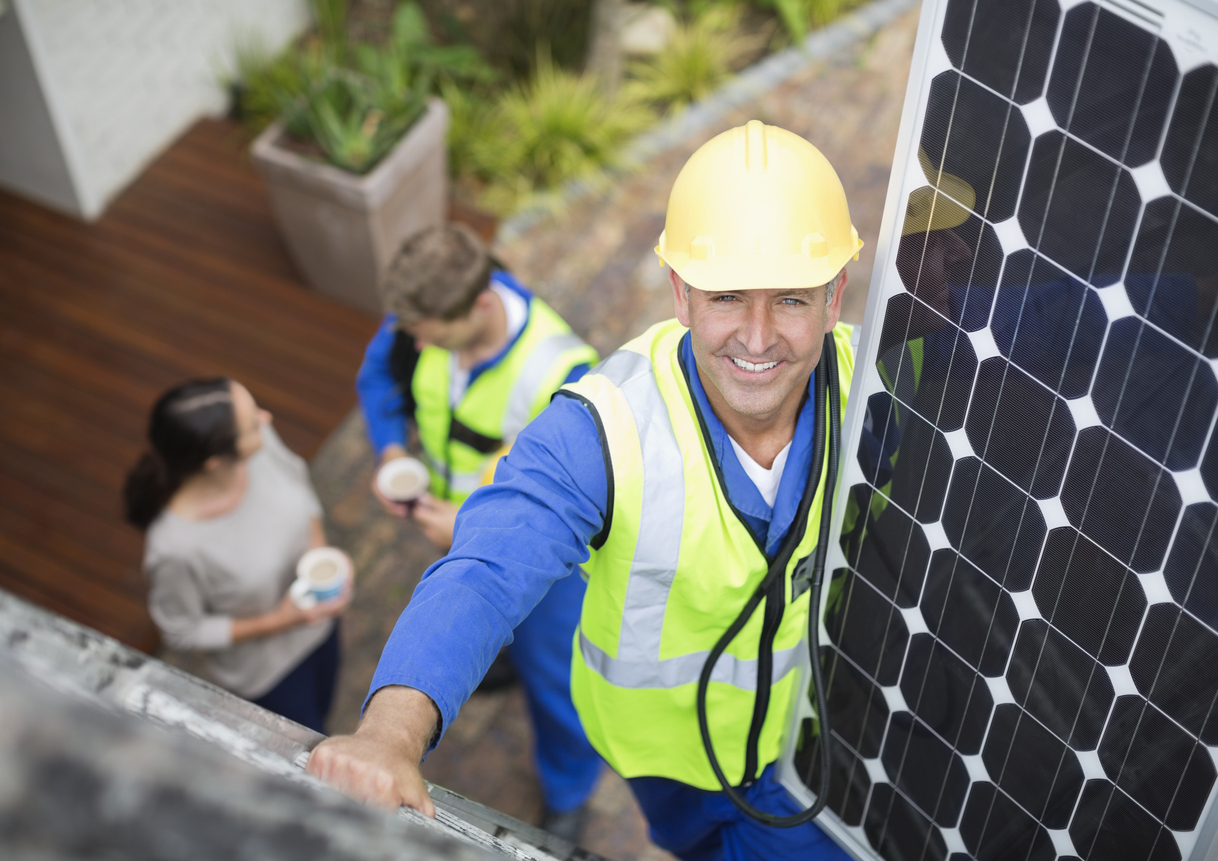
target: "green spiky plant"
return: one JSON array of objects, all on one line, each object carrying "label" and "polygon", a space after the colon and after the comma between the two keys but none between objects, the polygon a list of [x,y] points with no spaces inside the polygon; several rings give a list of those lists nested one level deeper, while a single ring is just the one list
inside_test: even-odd
[{"label": "green spiky plant", "polygon": [[692,21],[678,26],[665,50],[652,57],[632,62],[627,69],[630,78],[625,89],[636,98],[670,109],[677,109],[707,96],[732,75],[741,59],[761,47],[763,41],[757,37],[744,35],[738,30],[739,8],[721,4],[706,7]]},{"label": "green spiky plant", "polygon": [[426,109],[427,99],[443,83],[486,81],[493,75],[472,48],[434,45],[425,18],[413,2],[404,2],[396,8],[389,37],[383,46],[349,45],[346,36],[345,0],[315,0],[318,36],[267,61],[252,52],[238,53],[238,67],[243,70],[242,111],[247,121],[256,127],[278,117],[291,137],[307,146],[314,145],[329,163],[360,174],[369,171],[387,154]]},{"label": "green spiky plant", "polygon": [[499,213],[507,212],[543,191],[555,189],[570,180],[591,177],[603,169],[619,165],[625,143],[655,120],[652,110],[627,93],[607,97],[594,78],[562,70],[553,63],[544,48],[538,52],[534,75],[528,82],[509,88],[500,98],[491,117],[482,128],[480,138],[470,149],[480,174],[489,182],[481,202]]}]

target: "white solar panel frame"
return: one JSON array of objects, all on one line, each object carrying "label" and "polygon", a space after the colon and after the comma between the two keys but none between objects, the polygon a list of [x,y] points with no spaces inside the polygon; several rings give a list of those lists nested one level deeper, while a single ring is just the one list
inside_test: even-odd
[{"label": "white solar panel frame", "polygon": [[[855,456],[862,433],[868,395],[886,391],[876,366],[884,312],[889,299],[907,292],[897,272],[895,249],[900,240],[905,201],[913,190],[928,184],[917,157],[933,78],[953,68],[941,38],[947,10],[947,0],[923,0],[915,46],[879,236],[875,238],[876,257],[863,324],[855,330],[855,371],[842,432],[842,461],[833,513],[832,538],[826,561],[826,575],[848,564],[839,542],[851,486],[868,483]],[[1189,71],[1210,62],[1218,66],[1218,0],[1059,0],[1058,38],[1067,11],[1090,1],[1158,35],[1171,47],[1178,67],[1178,81]],[[1174,831],[1184,861],[1218,861],[1218,781],[1194,830],[1184,835]],[[816,797],[799,778],[794,762],[801,722],[815,714],[810,698],[800,697],[791,710],[786,750],[779,763],[778,779],[802,804],[811,805]],[[816,821],[855,861],[883,861],[870,845],[862,824],[849,826],[828,809]],[[953,852],[968,854],[957,829],[938,829],[945,839],[949,856]],[[821,644],[830,643],[824,620],[830,590],[822,591],[819,628]],[[808,655],[804,650],[798,671],[802,680],[794,688],[803,691],[810,682]],[[989,349],[977,350],[977,361],[998,354],[987,327],[980,331]],[[864,761],[868,769],[878,768],[871,781],[889,782],[878,759]],[[1040,98],[1021,108],[1026,114],[1041,107],[1047,115],[1044,92]],[[970,333],[976,350],[978,333]]]}]

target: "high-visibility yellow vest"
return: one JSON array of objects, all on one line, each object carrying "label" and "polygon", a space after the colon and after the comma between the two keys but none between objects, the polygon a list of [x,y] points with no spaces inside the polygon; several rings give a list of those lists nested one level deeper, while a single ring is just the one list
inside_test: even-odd
[{"label": "high-visibility yellow vest", "polygon": [[594,349],[583,342],[549,306],[535,296],[529,300],[528,321],[516,341],[500,362],[476,376],[454,411],[449,405],[451,352],[434,346],[422,349],[411,383],[415,404],[414,416],[426,463],[431,474],[431,494],[460,503],[483,482],[487,460],[503,449],[544,407],[576,365],[596,363],[598,357]]},{"label": "high-visibility yellow vest", "polygon": [[[711,446],[701,433],[699,418],[678,357],[680,340],[687,330],[674,320],[653,327],[565,389],[590,405],[603,428],[612,475],[608,529],[595,539],[585,571],[589,580],[573,654],[572,695],[591,744],[623,777],[662,776],[707,790],[720,789],[702,745],[695,703],[698,679],[707,655],[758,587],[771,564],[728,501]],[[781,618],[773,638],[770,701],[760,730],[752,779],[779,756],[794,700],[797,667],[806,634],[809,591],[792,588],[792,573],[813,551],[817,540],[825,471],[823,464],[806,523],[791,524],[804,533],[786,568]],[[743,782],[747,742],[757,693],[757,667],[766,605],[764,601],[716,664],[707,699],[708,719],[717,757],[729,781]],[[853,369],[849,326],[841,325],[834,331],[843,408]]]}]

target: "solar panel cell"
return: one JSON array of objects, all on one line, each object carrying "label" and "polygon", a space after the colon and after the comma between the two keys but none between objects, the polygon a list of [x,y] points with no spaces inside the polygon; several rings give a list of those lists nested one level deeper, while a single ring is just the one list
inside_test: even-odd
[{"label": "solar panel cell", "polygon": [[1177,77],[1177,67],[1171,51],[1162,40],[1128,20],[1094,3],[1085,3],[1067,12],[1046,97],[1059,126],[1115,159],[1131,167],[1145,163],[1156,155]]},{"label": "solar panel cell", "polygon": [[1137,318],[1125,318],[1113,324],[1097,373],[1092,398],[1101,419],[1121,437],[1170,470],[1190,469],[1198,464],[1211,419],[1218,405],[1218,383],[1208,363]]},{"label": "solar panel cell", "polygon": [[871,758],[878,756],[889,710],[882,691],[872,680],[834,649],[829,648],[823,653],[822,660],[825,666],[830,704],[831,725],[835,735],[864,757]]},{"label": "solar panel cell", "polygon": [[1049,535],[1032,590],[1042,616],[1092,656],[1107,665],[1119,665],[1127,662],[1147,605],[1145,596],[1137,577],[1127,568],[1073,529],[1054,529]]},{"label": "solar panel cell", "polygon": [[997,676],[1003,673],[1019,621],[1018,612],[1009,595],[991,579],[952,550],[940,550],[933,554],[921,606],[922,614],[930,631],[975,669],[987,676]]},{"label": "solar panel cell", "polygon": [[835,575],[834,591],[825,621],[827,631],[831,642],[865,672],[883,686],[895,685],[898,679],[908,637],[908,631],[899,610],[866,582],[848,570]]},{"label": "solar panel cell", "polygon": [[891,716],[881,758],[890,779],[920,810],[942,827],[954,827],[969,788],[969,776],[965,765],[958,754],[945,742],[908,712],[897,712]]},{"label": "solar panel cell", "polygon": [[[843,744],[835,743],[831,748],[830,792],[827,806],[847,823],[856,826],[861,824],[868,791],[871,784],[862,760]],[[805,719],[801,725],[796,758],[796,765],[802,780],[809,786],[820,786],[821,750],[817,728],[814,719]]]},{"label": "solar panel cell", "polygon": [[1014,214],[1022,174],[1031,136],[1021,112],[1010,102],[953,71],[939,74],[932,82],[921,141],[932,168],[927,174],[928,181],[942,192],[952,194],[952,187],[944,182],[940,171],[966,181],[975,194],[975,202],[964,200],[956,201],[991,222],[1003,221]]},{"label": "solar panel cell", "polygon": [[1118,697],[1098,752],[1106,774],[1122,790],[1170,828],[1181,831],[1191,831],[1197,824],[1215,781],[1214,763],[1207,750],[1192,737],[1139,696]]},{"label": "solar panel cell", "polygon": [[925,861],[943,861],[948,856],[945,841],[932,822],[889,784],[879,783],[873,787],[864,822],[864,830],[870,842],[882,856],[888,859],[921,859]]},{"label": "solar panel cell", "polygon": [[1098,286],[1112,283],[1119,279],[1133,235],[1141,201],[1131,174],[1103,155],[1059,131],[1050,131],[1034,141],[1019,210],[1020,224],[1031,245],[1053,261],[1076,276]]},{"label": "solar panel cell", "polygon": [[[1067,826],[1084,782],[1083,770],[1074,751],[1016,705],[1004,704],[995,711],[982,756],[990,776],[1003,791],[1047,828],[1061,829]],[[965,822],[971,818],[966,810]]]},{"label": "solar panel cell", "polygon": [[954,66],[997,92],[1022,104],[1037,98],[1042,93],[1052,51],[1052,45],[1060,14],[1058,4],[1049,0],[1009,0],[1003,3],[979,3],[974,0],[949,0],[942,35],[943,44]]},{"label": "solar panel cell", "polygon": [[891,504],[883,495],[863,486],[856,486],[851,493],[858,519],[857,531],[842,533],[842,543],[848,560],[859,575],[887,598],[902,608],[916,606],[920,596],[931,551],[922,529],[905,513]]},{"label": "solar panel cell", "polygon": [[1178,861],[1181,857],[1179,847],[1172,834],[1147,812],[1107,780],[1090,780],[1085,786],[1069,832],[1075,846],[1086,861],[1108,861],[1112,859],[1145,859],[1149,861]]},{"label": "solar panel cell", "polygon": [[988,861],[1003,859],[1025,859],[1029,861],[1051,861],[1056,855],[1052,841],[1046,831],[1025,811],[990,783],[980,782],[973,785],[960,829],[965,845],[976,859]]},{"label": "solar panel cell", "polygon": [[1095,291],[1031,250],[1022,250],[1007,258],[990,328],[1000,351],[1016,365],[1065,398],[1076,398],[1088,393],[1107,328],[1107,318],[1101,301]]},{"label": "solar panel cell", "polygon": [[1208,64],[1186,74],[1183,78],[1160,158],[1162,169],[1173,191],[1213,215],[1218,215],[1218,112],[1214,111],[1215,96],[1218,91],[1218,67]]},{"label": "solar panel cell", "polygon": [[1043,515],[1037,503],[991,468],[974,457],[958,460],[950,485],[942,525],[953,546],[995,581],[1010,591],[1024,591],[1030,586],[1038,557],[1047,529]]},{"label": "solar panel cell", "polygon": [[906,293],[891,299],[890,316],[886,319],[877,366],[888,392],[946,432],[962,428],[977,365],[977,359],[966,333]]},{"label": "solar panel cell", "polygon": [[1209,358],[1218,357],[1218,328],[1215,324],[1215,313],[1218,308],[1218,221],[1173,196],[1152,201],[1146,206],[1125,282],[1127,293],[1136,311],[1160,329]]},{"label": "solar panel cell", "polygon": [[1218,636],[1174,604],[1164,603],[1151,606],[1130,661],[1129,669],[1139,691],[1158,708],[1207,745],[1218,745],[1218,711],[1215,707],[1218,689]]},{"label": "solar panel cell", "polygon": [[1003,359],[991,358],[981,364],[973,397],[966,422],[966,429],[974,451],[989,465],[1026,492],[1039,499],[1055,496],[1060,489],[1075,434],[1075,426],[1066,402]]},{"label": "solar panel cell", "polygon": [[1103,428],[1093,427],[1080,431],[1061,495],[1062,505],[1071,523],[1115,557],[1139,572],[1154,571],[1162,565],[1182,504],[1175,482],[1167,471],[1115,435]]},{"label": "solar panel cell", "polygon": [[985,679],[929,634],[917,634],[910,640],[909,651],[901,678],[900,686],[906,702],[917,716],[936,733],[963,754],[970,755],[980,751],[993,703]]},{"label": "solar panel cell", "polygon": [[[968,215],[956,228],[914,232],[902,237],[896,255],[897,271],[906,289],[936,311],[966,331],[975,331],[987,325],[993,300],[993,286],[997,284],[1003,258],[1003,249],[994,228],[975,215]],[[955,205],[949,199],[926,186],[913,193],[922,193],[920,208],[942,213]],[[938,327],[942,324],[915,326],[910,327],[914,336]]]},{"label": "solar panel cell", "polygon": [[927,523],[939,520],[953,461],[951,450],[943,434],[925,419],[908,409],[904,411],[885,393],[874,395],[870,402],[874,425],[882,438],[881,451],[892,451],[890,457],[877,459],[873,471],[866,476],[901,508],[913,514],[919,522]]},{"label": "solar panel cell", "polygon": [[1108,675],[1099,664],[1065,636],[1041,620],[1027,620],[1021,626],[1006,677],[1016,702],[1061,739],[1077,750],[1093,750],[1097,745],[1115,693]]},{"label": "solar panel cell", "polygon": [[1218,569],[1218,505],[1206,501],[1185,508],[1175,540],[1164,569],[1164,576],[1173,598],[1192,614],[1212,629],[1218,630],[1218,584],[1214,576]]}]

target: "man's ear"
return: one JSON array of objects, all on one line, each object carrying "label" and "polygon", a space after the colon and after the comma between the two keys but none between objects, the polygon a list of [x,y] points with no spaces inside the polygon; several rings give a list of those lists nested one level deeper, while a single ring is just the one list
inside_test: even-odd
[{"label": "man's ear", "polygon": [[670,267],[669,272],[669,278],[673,291],[676,317],[681,324],[688,329],[690,324],[689,307],[689,298],[684,280]]},{"label": "man's ear", "polygon": [[836,276],[836,285],[832,301],[827,304],[825,334],[831,332],[839,320],[843,293],[848,282],[848,277],[845,267]]}]

